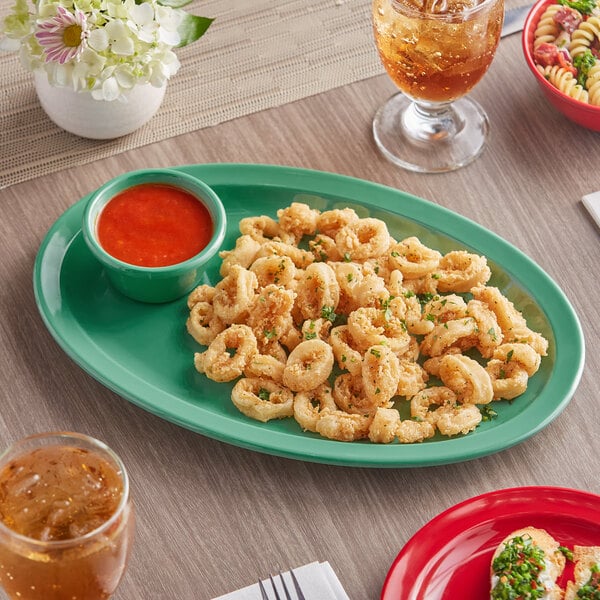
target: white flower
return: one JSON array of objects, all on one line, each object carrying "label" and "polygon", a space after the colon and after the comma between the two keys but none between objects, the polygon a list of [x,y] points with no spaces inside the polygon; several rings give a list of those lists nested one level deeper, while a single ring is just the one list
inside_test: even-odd
[{"label": "white flower", "polygon": [[147,2],[133,6],[130,15],[130,19],[127,24],[133,33],[141,40],[148,43],[154,42],[157,37],[157,33],[159,26],[155,19],[154,9],[151,3]]},{"label": "white flower", "polygon": [[166,7],[160,6],[156,6],[156,20],[159,25],[159,41],[170,46],[175,47],[179,45],[181,38],[178,30],[184,16],[182,12],[178,10],[171,10]]}]

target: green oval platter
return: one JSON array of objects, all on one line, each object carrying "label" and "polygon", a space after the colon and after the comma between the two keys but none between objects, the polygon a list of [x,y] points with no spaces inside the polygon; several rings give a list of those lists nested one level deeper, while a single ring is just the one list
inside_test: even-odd
[{"label": "green oval platter", "polygon": [[[280,166],[225,163],[183,166],[177,168],[200,178],[213,188],[224,202],[228,218],[228,228],[223,249],[232,248],[239,233],[238,224],[243,217],[264,214],[276,217],[276,211],[296,200],[321,210],[351,206],[361,215],[383,219],[396,240],[415,235],[424,243],[444,253],[454,249],[467,249],[487,256],[493,274],[489,284],[498,287],[522,311],[532,329],[537,330],[549,340],[549,351],[524,394],[514,401],[493,403],[498,417],[482,423],[473,433],[453,438],[436,437],[421,444],[372,444],[367,441],[346,443],[329,440],[302,430],[292,418],[260,424],[239,413],[230,400],[232,384],[214,383],[195,371],[192,354],[203,349],[186,332],[185,323],[188,312],[185,298],[160,306],[131,301],[112,289],[103,270],[85,246],[80,228],[86,197],[69,208],[48,231],[36,257],[33,279],[36,302],[44,323],[63,350],[86,372],[127,400],[160,417],[207,436],[237,446],[282,457],[338,465],[366,467],[406,467],[439,465],[469,460],[499,452],[524,441],[544,428],[564,410],[574,393],[580,379],[584,362],[584,339],[578,317],[562,290],[538,265],[510,243],[468,219],[431,202],[385,186],[337,174]],[[219,279],[219,257],[210,262],[203,283],[214,285]]]}]

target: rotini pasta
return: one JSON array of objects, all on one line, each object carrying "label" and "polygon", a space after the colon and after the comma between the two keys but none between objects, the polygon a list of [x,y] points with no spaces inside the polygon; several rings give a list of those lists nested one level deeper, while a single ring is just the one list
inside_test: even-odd
[{"label": "rotini pasta", "polygon": [[559,24],[554,19],[555,14],[560,10],[561,5],[555,4],[551,4],[543,13],[534,32],[534,38],[533,47],[536,48],[541,44],[546,43],[553,43],[557,38],[560,32]]},{"label": "rotini pasta", "polygon": [[[491,273],[485,257],[458,249],[444,254],[424,245],[414,236],[396,242],[389,234],[386,222],[368,217],[360,218],[351,208],[320,212],[298,202],[278,211],[279,221],[265,217],[242,220],[236,248],[219,253],[228,266],[222,279],[212,288],[204,283],[188,296],[188,331],[206,350],[194,353],[194,368],[216,382],[235,382],[232,393],[233,404],[245,415],[261,421],[293,417],[303,429],[339,441],[366,439],[376,443],[416,443],[430,438],[437,432],[443,436],[466,434],[476,428],[483,418],[480,408],[494,400],[511,399],[523,392],[546,352],[548,342],[539,334],[529,329],[523,316],[497,288],[487,286]],[[310,254],[301,249],[325,234],[335,243]],[[413,291],[414,282],[425,277],[429,281],[426,292]],[[253,235],[259,246],[241,243]],[[429,385],[430,376],[438,378],[442,385]]]},{"label": "rotini pasta", "polygon": [[588,71],[586,82],[586,86],[589,95],[588,99],[589,103],[596,106],[600,106],[600,61],[597,61],[593,67]]},{"label": "rotini pasta", "polygon": [[533,43],[533,58],[539,72],[555,87],[563,93],[578,101],[589,104],[600,105],[600,0],[582,0],[576,3],[567,2],[550,4],[543,12],[535,29]]},{"label": "rotini pasta", "polygon": [[574,77],[572,72],[568,71],[564,68],[557,65],[552,66],[548,66],[540,70],[546,79],[562,92],[571,97],[582,102],[588,102],[588,93],[577,81]]},{"label": "rotini pasta", "polygon": [[583,53],[590,48],[594,40],[600,40],[600,18],[591,15],[587,20],[583,21],[576,30],[572,33],[570,42],[568,47],[571,57],[575,57]]}]

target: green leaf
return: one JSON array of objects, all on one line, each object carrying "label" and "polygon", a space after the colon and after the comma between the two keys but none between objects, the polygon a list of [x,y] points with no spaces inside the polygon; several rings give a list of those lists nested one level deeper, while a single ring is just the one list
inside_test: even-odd
[{"label": "green leaf", "polygon": [[178,30],[181,40],[177,47],[183,47],[199,39],[207,30],[214,20],[214,19],[187,14],[186,14],[180,25]]},{"label": "green leaf", "polygon": [[194,0],[157,0],[157,3],[160,5],[173,8],[182,8],[182,7],[187,5],[193,1]]},{"label": "green leaf", "polygon": [[583,14],[591,14],[596,5],[595,0],[558,0],[559,4],[567,6],[576,10]]}]

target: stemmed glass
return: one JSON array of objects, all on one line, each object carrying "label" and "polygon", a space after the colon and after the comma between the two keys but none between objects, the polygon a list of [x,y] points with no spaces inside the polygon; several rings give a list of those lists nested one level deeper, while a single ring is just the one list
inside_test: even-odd
[{"label": "stemmed glass", "polygon": [[482,152],[489,127],[487,116],[479,104],[465,95],[479,82],[492,62],[500,37],[504,11],[504,0],[373,0],[373,18],[375,41],[383,64],[388,74],[400,90],[381,107],[374,118],[373,131],[376,144],[387,159],[404,168],[421,172],[441,172],[454,170],[471,162]]}]

